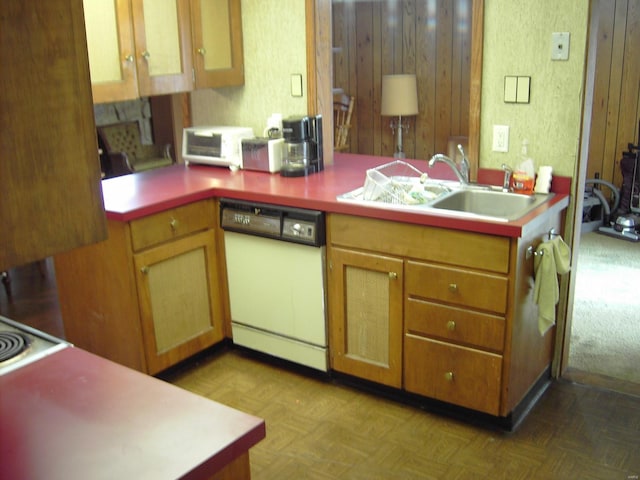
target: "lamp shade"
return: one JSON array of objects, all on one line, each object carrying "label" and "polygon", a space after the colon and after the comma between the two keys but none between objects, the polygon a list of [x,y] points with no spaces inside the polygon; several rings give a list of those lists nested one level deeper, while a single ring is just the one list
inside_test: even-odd
[{"label": "lamp shade", "polygon": [[382,89],[381,116],[401,116],[414,115],[418,114],[417,83],[415,74],[397,74],[395,75],[384,75],[382,79]]}]

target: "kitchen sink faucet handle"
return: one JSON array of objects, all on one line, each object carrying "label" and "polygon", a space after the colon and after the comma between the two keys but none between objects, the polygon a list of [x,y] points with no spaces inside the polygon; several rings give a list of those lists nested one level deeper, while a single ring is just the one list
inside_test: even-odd
[{"label": "kitchen sink faucet handle", "polygon": [[513,169],[506,164],[503,163],[501,167],[504,172],[503,187],[503,191],[506,192],[510,191],[511,181],[512,176],[513,172]]}]

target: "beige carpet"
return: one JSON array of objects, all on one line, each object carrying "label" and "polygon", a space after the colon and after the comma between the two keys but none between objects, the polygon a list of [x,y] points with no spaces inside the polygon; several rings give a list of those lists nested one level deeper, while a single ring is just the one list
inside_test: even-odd
[{"label": "beige carpet", "polygon": [[571,337],[569,366],[592,373],[596,373],[634,382],[640,383],[640,244],[606,236],[595,232],[582,234],[576,269],[577,275]]}]

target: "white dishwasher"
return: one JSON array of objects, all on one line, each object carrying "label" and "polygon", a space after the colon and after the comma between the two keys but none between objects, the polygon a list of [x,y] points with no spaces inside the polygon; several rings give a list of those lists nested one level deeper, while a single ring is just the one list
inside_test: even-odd
[{"label": "white dishwasher", "polygon": [[233,339],[235,344],[322,371],[328,371],[328,348],[325,306],[325,227],[324,214],[317,211],[221,198],[221,225],[224,232]]}]

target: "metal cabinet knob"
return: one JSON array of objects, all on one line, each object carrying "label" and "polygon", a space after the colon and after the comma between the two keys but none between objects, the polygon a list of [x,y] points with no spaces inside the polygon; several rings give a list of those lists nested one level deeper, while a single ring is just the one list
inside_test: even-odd
[{"label": "metal cabinet knob", "polygon": [[446,325],[448,330],[450,331],[454,331],[456,327],[456,325],[455,321],[448,321]]},{"label": "metal cabinet knob", "polygon": [[397,273],[395,272],[389,272],[389,278],[393,280],[397,279]]},{"label": "metal cabinet knob", "polygon": [[203,56],[206,54],[206,49],[203,47],[201,47],[197,49],[197,53]]},{"label": "metal cabinet knob", "polygon": [[149,267],[148,266],[144,266],[140,268],[141,273],[147,275],[149,271]]},{"label": "metal cabinet knob", "polygon": [[147,51],[143,51],[145,52],[142,52],[141,56],[146,60],[148,60],[150,57],[150,53]]},{"label": "metal cabinet knob", "polygon": [[454,380],[454,373],[450,371],[444,374],[445,380],[450,382]]},{"label": "metal cabinet knob", "polygon": [[171,219],[169,223],[170,228],[174,231],[178,228],[179,222],[175,219]]},{"label": "metal cabinet knob", "polygon": [[448,287],[449,291],[453,293],[456,293],[458,289],[458,288],[457,284],[453,283],[450,283]]},{"label": "metal cabinet knob", "polygon": [[131,54],[130,54],[126,56],[125,59],[126,62],[131,63],[134,61],[134,56]]}]

